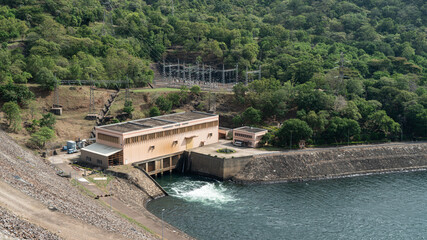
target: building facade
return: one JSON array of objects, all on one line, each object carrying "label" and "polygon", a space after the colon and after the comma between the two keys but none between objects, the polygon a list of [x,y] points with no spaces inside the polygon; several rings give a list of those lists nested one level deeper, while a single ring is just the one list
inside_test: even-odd
[{"label": "building facade", "polygon": [[257,128],[245,126],[239,128],[233,129],[233,143],[234,145],[238,145],[255,148],[259,147],[259,143],[262,138],[268,131],[268,130]]},{"label": "building facade", "polygon": [[96,143],[89,146],[81,150],[81,160],[99,166],[104,167],[142,162],[152,159],[178,154],[186,150],[218,142],[218,134],[219,116],[217,115],[200,112],[185,112],[137,120],[104,126],[96,127]]}]

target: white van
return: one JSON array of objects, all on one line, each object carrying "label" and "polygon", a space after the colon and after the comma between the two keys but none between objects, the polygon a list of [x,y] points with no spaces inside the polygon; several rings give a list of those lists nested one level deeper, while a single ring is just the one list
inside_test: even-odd
[{"label": "white van", "polygon": [[239,141],[234,141],[233,144],[234,146],[238,146],[239,147],[243,146],[243,142]]}]

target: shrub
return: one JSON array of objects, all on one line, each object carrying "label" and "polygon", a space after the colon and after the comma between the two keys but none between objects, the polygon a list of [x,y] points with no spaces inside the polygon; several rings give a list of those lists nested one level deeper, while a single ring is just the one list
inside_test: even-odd
[{"label": "shrub", "polygon": [[161,114],[159,108],[155,106],[151,107],[153,108],[150,108],[149,112],[149,116],[152,117],[159,116]]},{"label": "shrub", "polygon": [[30,143],[31,143],[41,148],[44,148],[46,143],[54,138],[55,134],[54,130],[51,129],[47,127],[42,127],[42,128],[33,134],[31,136]]},{"label": "shrub", "polygon": [[195,85],[190,88],[190,92],[194,94],[198,94],[202,91],[201,90],[200,86],[196,85]]}]

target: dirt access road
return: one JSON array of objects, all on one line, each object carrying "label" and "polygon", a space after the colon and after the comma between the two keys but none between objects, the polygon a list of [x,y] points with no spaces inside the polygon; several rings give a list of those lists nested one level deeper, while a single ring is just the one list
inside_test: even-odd
[{"label": "dirt access road", "polygon": [[17,190],[0,180],[0,206],[10,211],[32,223],[47,229],[65,239],[83,239],[87,240],[110,239],[112,240],[117,239],[127,239],[122,236],[109,232],[104,231],[93,226],[84,223],[57,211],[51,211],[39,202]]},{"label": "dirt access road", "polygon": [[[144,208],[145,209],[138,208],[136,209],[126,204],[113,196],[99,198],[101,199],[98,200],[104,202],[104,205],[111,207],[114,211],[125,215],[131,218],[149,230],[155,236],[160,239],[162,238],[162,231],[164,240],[188,240],[192,238],[166,222],[164,222],[153,214]],[[76,180],[89,191],[96,195],[105,195],[105,193],[94,184],[88,181],[79,181],[84,178],[83,171],[78,171],[70,166],[69,162],[77,161],[80,157],[80,153],[74,154],[65,154],[61,153],[61,154],[47,158],[51,163],[66,173],[71,175],[72,178]]]}]

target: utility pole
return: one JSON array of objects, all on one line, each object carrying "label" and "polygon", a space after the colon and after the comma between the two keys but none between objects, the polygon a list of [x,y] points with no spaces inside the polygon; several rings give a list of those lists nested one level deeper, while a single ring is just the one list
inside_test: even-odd
[{"label": "utility pole", "polygon": [[172,79],[172,69],[170,68],[172,68],[170,64],[169,64],[168,68],[169,66],[169,80],[171,83]]},{"label": "utility pole", "polygon": [[90,101],[89,110],[89,114],[94,114],[95,110],[95,104],[94,87],[94,82],[92,78],[92,74],[91,76],[90,91]]},{"label": "utility pole", "polygon": [[205,83],[205,66],[203,62],[202,67],[202,79],[204,85]]},{"label": "utility pole", "polygon": [[172,3],[172,16],[174,16],[174,1],[173,0],[171,1]]},{"label": "utility pole", "polygon": [[161,213],[162,219],[162,240],[164,239],[164,224],[163,217],[165,209],[162,209],[162,215]]},{"label": "utility pole", "polygon": [[163,57],[163,80],[166,81],[165,77],[166,79],[166,69],[165,60]]},{"label": "utility pole", "polygon": [[55,81],[54,96],[54,102],[53,107],[59,107],[59,91],[58,87],[59,83],[58,79],[56,77],[56,73],[55,75]]},{"label": "utility pole", "polygon": [[183,80],[186,81],[186,68],[185,70],[186,66],[185,68],[186,65],[184,60],[183,67]]},{"label": "utility pole", "polygon": [[226,82],[225,66],[223,63],[223,67],[222,71],[223,69],[222,74],[222,83],[225,84]]},{"label": "utility pole", "polygon": [[236,67],[236,85],[238,82],[238,72],[239,66],[237,62]]},{"label": "utility pole", "polygon": [[212,89],[212,66],[210,66],[209,75],[209,80],[210,86]]},{"label": "utility pole", "polygon": [[176,75],[179,80],[180,77],[180,67],[181,69],[180,65],[180,61],[178,58],[178,70]]}]

